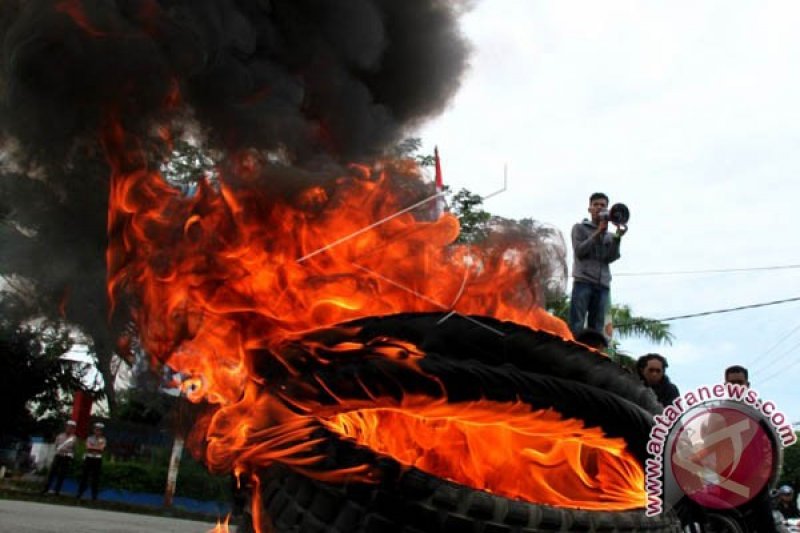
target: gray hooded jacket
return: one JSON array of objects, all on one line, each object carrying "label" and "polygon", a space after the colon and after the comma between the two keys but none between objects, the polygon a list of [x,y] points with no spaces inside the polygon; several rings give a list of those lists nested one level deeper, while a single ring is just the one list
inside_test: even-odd
[{"label": "gray hooded jacket", "polygon": [[610,287],[611,276],[609,264],[620,258],[620,239],[611,233],[607,232],[597,239],[590,238],[598,227],[590,220],[586,219],[582,222],[573,226],[571,235],[574,254],[573,277],[576,281],[598,284],[604,287]]}]

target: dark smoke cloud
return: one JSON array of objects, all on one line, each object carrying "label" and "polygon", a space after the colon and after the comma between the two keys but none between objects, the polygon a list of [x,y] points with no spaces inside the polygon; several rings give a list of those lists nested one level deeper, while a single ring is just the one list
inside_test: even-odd
[{"label": "dark smoke cloud", "polygon": [[[0,10],[0,275],[18,275],[35,283],[47,315],[63,309],[67,318],[91,337],[104,375],[108,378],[117,322],[110,323],[105,287],[106,224],[109,168],[98,145],[99,131],[112,113],[132,135],[150,131],[153,124],[188,116],[200,127],[209,144],[224,154],[241,148],[282,149],[299,168],[277,172],[255,183],[279,192],[287,187],[272,182],[308,183],[318,179],[299,167],[318,169],[319,154],[326,161],[365,157],[383,151],[420,122],[442,110],[457,89],[467,61],[467,46],[458,29],[457,17],[465,1],[420,0],[2,0]],[[180,105],[174,105],[175,88],[181,94]],[[107,382],[106,394],[114,395]]]},{"label": "dark smoke cloud", "polygon": [[373,154],[400,138],[407,128],[440,111],[458,87],[467,59],[467,46],[458,29],[455,6],[443,0],[36,0],[6,0],[2,8],[2,126],[5,134],[19,138],[28,146],[69,144],[77,135],[94,134],[111,108],[121,115],[130,129],[162,114],[174,83],[185,101],[218,143],[226,147],[286,147],[299,158],[323,150],[346,158]]},{"label": "dark smoke cloud", "polygon": [[[106,213],[108,204],[108,169],[101,157],[84,157],[74,161],[64,160],[59,169],[52,169],[51,175],[58,175],[59,181],[48,180],[40,173],[29,174],[11,170],[0,175],[0,213],[0,274],[26,286],[35,284],[32,291],[23,291],[31,317],[43,315],[55,319],[66,318],[68,322],[77,325],[90,341],[90,347],[97,356],[98,367],[105,379],[112,376],[111,366],[116,337],[121,330],[117,319],[109,321],[109,309],[105,286]],[[106,392],[113,402],[113,382],[107,381]],[[37,170],[44,173],[45,166]]]}]

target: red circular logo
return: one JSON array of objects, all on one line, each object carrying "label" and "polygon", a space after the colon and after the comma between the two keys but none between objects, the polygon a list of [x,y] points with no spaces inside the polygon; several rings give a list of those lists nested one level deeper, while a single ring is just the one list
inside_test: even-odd
[{"label": "red circular logo", "polygon": [[675,480],[685,494],[702,506],[718,509],[727,509],[739,506],[751,500],[761,491],[770,478],[773,464],[773,450],[772,443],[767,433],[755,418],[740,410],[722,407],[702,407],[693,412],[688,420],[675,428],[675,438],[672,444],[670,462]]}]

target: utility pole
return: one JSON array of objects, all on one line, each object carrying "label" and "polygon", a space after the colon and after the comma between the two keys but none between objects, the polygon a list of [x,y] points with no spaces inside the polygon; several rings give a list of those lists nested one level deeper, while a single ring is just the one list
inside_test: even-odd
[{"label": "utility pole", "polygon": [[173,444],[172,451],[169,463],[167,480],[164,498],[164,507],[172,507],[173,499],[175,492],[177,479],[179,468],[184,446],[184,440],[183,435],[177,434],[174,439]]}]

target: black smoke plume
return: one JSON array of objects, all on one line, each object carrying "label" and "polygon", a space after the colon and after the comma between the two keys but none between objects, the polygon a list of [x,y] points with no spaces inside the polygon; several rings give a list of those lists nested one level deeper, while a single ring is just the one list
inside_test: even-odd
[{"label": "black smoke plume", "polygon": [[178,89],[183,101],[221,147],[286,148],[299,159],[324,150],[347,158],[373,154],[400,138],[406,129],[442,110],[459,85],[467,57],[467,47],[458,30],[455,8],[444,0],[8,0],[3,3],[0,27],[2,34],[3,132],[31,146],[71,143],[77,136],[92,135],[112,111],[131,129],[171,110],[166,104]]},{"label": "black smoke plume", "polygon": [[61,313],[90,337],[106,382],[106,393],[113,403],[111,356],[119,322],[109,322],[105,285],[106,224],[109,168],[99,144],[100,132],[113,117],[128,133],[146,138],[156,124],[175,124],[188,117],[208,146],[224,155],[240,149],[279,150],[300,169],[323,154],[327,161],[342,161],[379,154],[424,120],[441,111],[457,89],[466,66],[468,47],[458,30],[457,15],[464,2],[422,0],[2,0],[0,12],[0,275],[34,284],[45,314]]}]

